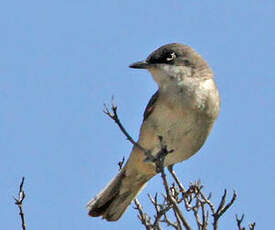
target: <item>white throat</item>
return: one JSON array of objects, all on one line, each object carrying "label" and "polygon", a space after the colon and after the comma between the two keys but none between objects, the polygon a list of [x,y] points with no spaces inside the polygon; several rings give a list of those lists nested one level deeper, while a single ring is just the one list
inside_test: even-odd
[{"label": "white throat", "polygon": [[177,85],[185,79],[183,78],[190,78],[192,75],[192,69],[191,67],[183,66],[178,66],[166,64],[158,64],[156,67],[148,69],[152,75],[154,79],[158,84],[160,88],[166,88],[172,84]]}]

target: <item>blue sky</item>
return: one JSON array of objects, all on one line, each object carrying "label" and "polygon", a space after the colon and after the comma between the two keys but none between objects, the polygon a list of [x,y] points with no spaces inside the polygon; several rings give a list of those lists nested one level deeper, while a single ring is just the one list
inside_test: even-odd
[{"label": "blue sky", "polygon": [[[274,171],[275,153],[274,131],[275,47],[275,2],[269,1],[243,0],[222,1],[218,0],[202,1],[157,0],[123,1],[106,0],[98,1],[73,0],[65,1],[25,1],[11,0],[2,3],[0,9],[0,107],[0,144],[1,148],[0,173],[0,186],[1,202],[0,209],[1,229],[21,229],[17,208],[14,204],[13,195],[17,194],[19,184],[22,176],[26,176],[25,187],[25,212],[28,229],[143,229],[136,217],[137,212],[130,207],[119,222],[112,223],[88,217],[85,205],[118,171],[117,162],[129,154],[131,147],[114,123],[102,113],[104,103],[109,103],[113,94],[119,107],[119,115],[128,131],[136,138],[141,124],[143,111],[148,101],[157,88],[148,72],[127,68],[129,64],[144,58],[153,50],[166,43],[179,42],[190,45],[206,59],[214,71],[222,99],[222,106],[220,116],[210,137],[200,152],[190,159],[176,166],[177,172],[185,184],[200,179],[205,186],[206,193],[212,191],[214,200],[222,195],[224,188],[237,191],[238,198],[234,206],[222,220],[221,229],[231,229],[235,227],[234,215],[246,213],[245,223],[256,221],[258,229],[269,229],[274,215],[275,175]],[[139,197],[147,212],[152,212],[146,194],[163,191],[160,178],[156,175]]]}]

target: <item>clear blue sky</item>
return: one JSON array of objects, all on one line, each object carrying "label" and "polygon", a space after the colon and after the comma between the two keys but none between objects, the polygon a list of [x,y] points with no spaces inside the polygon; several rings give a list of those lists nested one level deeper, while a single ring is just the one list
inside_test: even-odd
[{"label": "clear blue sky", "polygon": [[[118,105],[120,117],[128,131],[136,138],[142,119],[143,111],[156,86],[148,72],[128,69],[130,63],[143,59],[153,50],[166,43],[179,42],[190,45],[206,59],[214,70],[222,98],[222,106],[220,116],[210,137],[199,153],[175,168],[185,184],[200,179],[208,192],[212,191],[214,197],[220,197],[225,187],[231,192],[235,189],[238,194],[238,200],[222,221],[221,229],[235,229],[234,215],[245,213],[247,222],[257,221],[257,229],[270,229],[274,214],[275,174],[274,170],[275,156],[274,126],[275,76],[274,62],[275,58],[275,1],[244,0],[223,1],[217,0],[201,1],[157,0],[121,1],[117,0],[87,1],[83,0],[55,1],[25,1],[13,0],[2,2],[0,9],[0,111],[0,145],[1,149],[0,172],[0,186],[1,202],[0,209],[1,229],[21,229],[17,208],[14,204],[13,195],[17,194],[19,184],[22,176],[26,176],[25,187],[25,211],[28,229],[143,229],[136,217],[137,212],[130,207],[119,222],[109,223],[100,219],[92,219],[87,216],[86,203],[118,172],[117,163],[123,155],[128,156],[131,147],[114,123],[102,113],[104,103],[109,103],[113,94]],[[148,205],[146,193],[153,193],[162,189],[160,178],[156,176],[139,197],[150,213],[152,207]]]}]

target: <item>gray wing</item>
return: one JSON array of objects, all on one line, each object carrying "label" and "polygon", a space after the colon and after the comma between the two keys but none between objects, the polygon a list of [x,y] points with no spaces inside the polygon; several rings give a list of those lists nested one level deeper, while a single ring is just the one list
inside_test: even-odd
[{"label": "gray wing", "polygon": [[157,91],[151,98],[147,106],[146,105],[146,109],[145,109],[143,117],[144,117],[143,121],[144,121],[150,116],[153,111],[155,107],[156,103],[157,100],[159,95],[159,91]]}]

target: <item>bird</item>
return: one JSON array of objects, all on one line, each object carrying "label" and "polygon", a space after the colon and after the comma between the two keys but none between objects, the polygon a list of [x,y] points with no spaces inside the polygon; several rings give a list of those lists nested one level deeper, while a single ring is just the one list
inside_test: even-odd
[{"label": "bird", "polygon": [[[162,137],[163,142],[168,148],[174,151],[166,156],[163,163],[164,167],[170,166],[188,159],[197,152],[202,147],[210,133],[219,114],[220,106],[221,102],[218,88],[215,82],[213,72],[207,62],[193,49],[190,46],[179,43],[173,43],[164,45],[154,51],[143,61],[136,62],[128,66],[131,68],[148,70],[157,84],[159,88],[151,98],[145,110],[137,144],[148,151],[155,157],[161,148],[159,137]],[[144,150],[134,145],[128,160],[125,165],[106,187],[87,204],[88,212],[89,216],[94,217],[100,216],[108,221],[117,221],[127,209],[131,202],[144,187],[147,182],[158,173],[153,162],[148,161]]]}]

